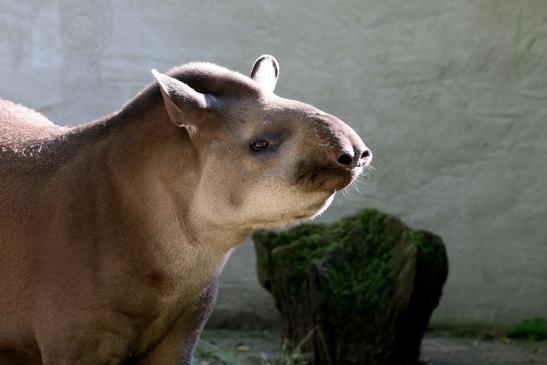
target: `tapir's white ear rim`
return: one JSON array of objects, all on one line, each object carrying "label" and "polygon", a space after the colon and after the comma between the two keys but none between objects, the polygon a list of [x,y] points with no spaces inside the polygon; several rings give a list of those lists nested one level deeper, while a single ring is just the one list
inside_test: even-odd
[{"label": "tapir's white ear rim", "polygon": [[160,74],[157,70],[158,69],[151,69],[151,72],[156,79],[157,79]]},{"label": "tapir's white ear rim", "polygon": [[191,125],[193,120],[192,115],[200,111],[209,110],[214,108],[216,98],[212,95],[206,94],[202,94],[180,80],[159,72],[155,68],[150,71],[158,83],[164,100],[164,103],[171,119],[177,126],[187,126]]},{"label": "tapir's white ear rim", "polygon": [[161,85],[162,74],[155,69],[151,69],[151,72],[156,81]]},{"label": "tapir's white ear rim", "polygon": [[257,82],[262,88],[270,92],[274,92],[279,75],[279,70],[280,70],[278,61],[273,56],[269,55],[261,55],[255,62],[252,69],[251,74],[251,78]]},{"label": "tapir's white ear rim", "polygon": [[167,96],[176,104],[180,106],[182,104],[187,104],[192,107],[207,108],[208,105],[206,95],[198,92],[188,85],[179,80],[159,72],[155,68],[150,71],[159,84],[162,91]]}]

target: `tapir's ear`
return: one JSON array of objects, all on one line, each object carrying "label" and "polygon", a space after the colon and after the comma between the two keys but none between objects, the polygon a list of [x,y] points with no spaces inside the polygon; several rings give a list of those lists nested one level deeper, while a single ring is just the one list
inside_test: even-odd
[{"label": "tapir's ear", "polygon": [[273,56],[269,55],[261,55],[255,62],[251,72],[251,78],[261,85],[265,89],[271,92],[273,92],[275,88],[279,74],[279,65],[277,61]]},{"label": "tapir's ear", "polygon": [[151,72],[159,84],[166,108],[170,118],[177,126],[195,126],[195,122],[199,119],[199,113],[214,108],[215,102],[215,98],[213,95],[200,93],[188,85],[181,81],[152,69]]}]

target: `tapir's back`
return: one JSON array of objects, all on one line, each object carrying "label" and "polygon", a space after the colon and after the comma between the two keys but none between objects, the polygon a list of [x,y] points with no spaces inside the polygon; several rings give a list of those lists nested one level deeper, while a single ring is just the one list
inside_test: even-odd
[{"label": "tapir's back", "polygon": [[[13,234],[16,230],[9,222],[23,220],[19,226],[23,227],[25,223],[21,216],[30,217],[29,211],[36,210],[37,201],[41,201],[40,195],[43,188],[52,175],[57,157],[52,151],[59,137],[66,129],[55,125],[42,115],[24,106],[0,99],[0,212],[11,213],[0,218],[0,243],[7,233]],[[4,247],[5,243],[0,245],[0,248]]]},{"label": "tapir's back", "polygon": [[10,155],[24,153],[24,150],[33,145],[45,142],[54,138],[63,132],[64,128],[57,126],[42,115],[33,110],[17,104],[4,100],[0,99],[0,160],[10,159]]},{"label": "tapir's back", "polygon": [[[34,219],[33,214],[37,209],[38,202],[42,200],[40,196],[42,188],[51,176],[48,170],[43,168],[45,164],[50,163],[47,148],[64,129],[56,125],[40,114],[24,106],[0,99],[0,265],[0,273],[5,280],[7,263],[15,255],[21,254],[18,250],[24,250],[24,237],[32,231],[29,227],[37,226],[28,222]],[[1,281],[0,289],[4,289]],[[3,284],[10,281],[3,280]]]},{"label": "tapir's back", "polygon": [[[13,288],[27,288],[24,274],[31,267],[28,259],[33,248],[27,237],[37,225],[31,213],[38,199],[36,187],[42,185],[45,180],[40,178],[40,174],[28,173],[33,171],[41,154],[35,146],[46,143],[61,133],[63,129],[55,125],[39,113],[20,105],[0,99],[0,276],[0,292],[3,293],[0,304],[4,313],[0,322],[0,346],[6,339],[2,337],[2,331],[10,333],[11,338],[18,339],[24,336],[25,320],[30,314],[28,291]],[[1,353],[0,349],[0,363],[3,364]]]}]

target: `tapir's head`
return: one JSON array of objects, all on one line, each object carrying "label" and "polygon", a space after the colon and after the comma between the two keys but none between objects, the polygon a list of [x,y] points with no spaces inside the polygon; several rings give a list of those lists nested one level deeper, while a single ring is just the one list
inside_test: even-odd
[{"label": "tapir's head", "polygon": [[193,193],[193,204],[199,207],[200,213],[217,224],[244,227],[251,229],[270,228],[311,218],[321,213],[331,202],[335,193],[351,185],[373,158],[370,151],[353,129],[339,119],[302,102],[281,98],[273,93],[280,70],[277,62],[272,56],[262,56],[255,63],[250,77],[210,64],[190,64],[172,70],[169,76],[153,71],[162,91],[164,103],[172,123],[187,130],[190,141],[197,154],[195,163],[199,165],[199,180]]}]

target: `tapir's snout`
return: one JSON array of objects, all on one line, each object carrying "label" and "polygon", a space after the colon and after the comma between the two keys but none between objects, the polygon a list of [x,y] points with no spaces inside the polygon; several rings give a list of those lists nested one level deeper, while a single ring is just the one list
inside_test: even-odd
[{"label": "tapir's snout", "polygon": [[328,157],[337,167],[347,170],[351,170],[362,167],[368,166],[372,160],[372,154],[370,150],[364,143],[358,134],[350,127],[339,119],[333,117],[326,121],[326,127],[323,133],[330,141],[329,146]]},{"label": "tapir's snout", "polygon": [[303,182],[313,190],[338,191],[350,185],[359,175],[364,167],[368,166],[372,159],[372,153],[359,136],[351,127],[336,117],[323,113],[319,119],[314,119],[311,124],[315,130],[312,136],[317,139],[312,144],[316,150],[311,153],[315,158],[298,164],[298,182]]}]

